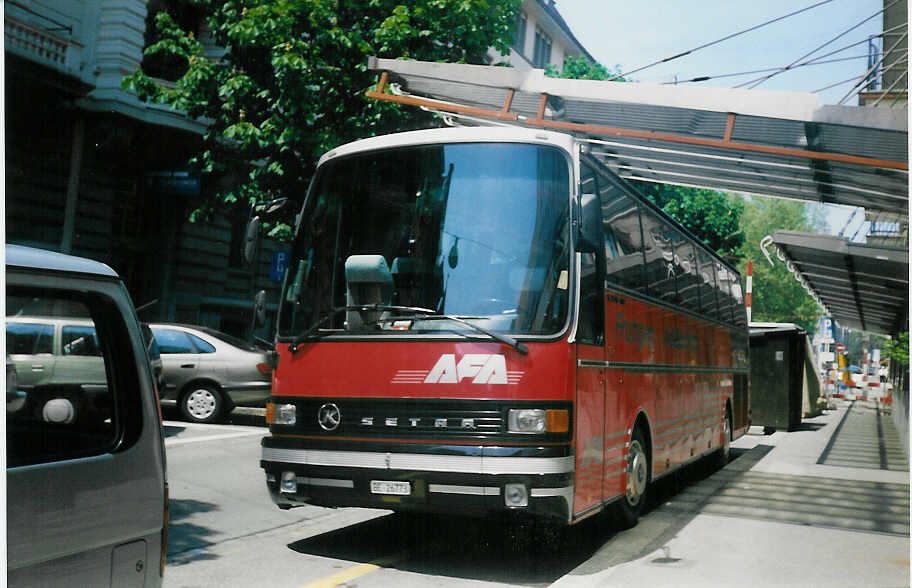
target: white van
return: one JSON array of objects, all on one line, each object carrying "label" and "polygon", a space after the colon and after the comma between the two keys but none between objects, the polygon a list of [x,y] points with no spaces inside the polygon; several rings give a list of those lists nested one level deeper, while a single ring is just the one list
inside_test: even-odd
[{"label": "white van", "polygon": [[167,545],[168,492],[162,431],[152,373],[136,313],[121,279],[108,266],[85,259],[12,245],[6,245],[6,325],[7,371],[13,365],[16,391],[7,390],[7,558],[9,586],[161,586]]}]

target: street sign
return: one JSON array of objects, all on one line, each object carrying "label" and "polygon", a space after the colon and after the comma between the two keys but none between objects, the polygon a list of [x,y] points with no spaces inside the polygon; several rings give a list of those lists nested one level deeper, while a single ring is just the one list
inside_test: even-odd
[{"label": "street sign", "polygon": [[837,351],[837,353],[844,353],[845,349],[845,347],[843,343],[838,343],[836,347]]},{"label": "street sign", "polygon": [[273,251],[270,269],[270,279],[276,282],[281,282],[283,279],[288,266],[289,254],[283,251]]}]

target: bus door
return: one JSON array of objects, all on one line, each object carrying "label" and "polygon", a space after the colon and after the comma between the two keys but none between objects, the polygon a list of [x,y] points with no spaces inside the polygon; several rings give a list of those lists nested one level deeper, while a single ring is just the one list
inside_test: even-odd
[{"label": "bus door", "polygon": [[580,199],[580,252],[576,254],[579,285],[579,304],[576,337],[577,372],[576,383],[575,426],[576,470],[574,512],[578,514],[600,506],[603,501],[602,482],[604,474],[605,385],[606,378],[604,312],[605,297],[604,280],[604,257],[600,201],[597,176],[589,165],[581,164]]},{"label": "bus door", "polygon": [[603,500],[602,483],[604,472],[605,381],[606,375],[604,341],[604,290],[596,266],[594,253],[581,253],[581,276],[580,305],[576,344],[577,366],[575,416],[576,476],[575,487],[574,513],[580,513],[601,504]]}]

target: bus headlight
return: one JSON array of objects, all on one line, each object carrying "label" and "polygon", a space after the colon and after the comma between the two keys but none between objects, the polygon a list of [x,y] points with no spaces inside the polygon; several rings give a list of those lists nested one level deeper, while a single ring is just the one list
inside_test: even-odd
[{"label": "bus headlight", "polygon": [[280,405],[275,405],[273,416],[273,424],[282,425],[296,425],[296,406],[293,404],[282,404]]},{"label": "bus headlight", "polygon": [[545,410],[539,409],[510,409],[508,415],[508,431],[512,433],[544,433],[546,429]]},{"label": "bus headlight", "polygon": [[569,432],[569,414],[567,410],[523,409],[510,409],[508,413],[508,433],[527,433],[532,434]]},{"label": "bus headlight", "polygon": [[508,507],[528,507],[528,491],[523,484],[512,483],[505,485],[504,498],[505,496],[505,505]]}]

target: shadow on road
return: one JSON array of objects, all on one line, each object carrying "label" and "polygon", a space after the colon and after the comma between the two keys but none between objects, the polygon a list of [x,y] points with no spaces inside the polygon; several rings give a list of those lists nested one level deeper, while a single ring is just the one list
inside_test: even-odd
[{"label": "shadow on road", "polygon": [[385,559],[387,567],[410,572],[467,579],[537,585],[552,583],[590,557],[615,531],[605,518],[594,518],[569,528],[557,529],[531,523],[495,521],[451,516],[393,514],[293,543],[287,547],[299,553],[364,563]]},{"label": "shadow on road", "polygon": [[789,429],[789,432],[811,432],[816,431],[824,427],[828,423],[819,423],[803,422],[796,425]]},{"label": "shadow on road", "polygon": [[[363,563],[384,559],[384,566],[416,573],[485,581],[532,585],[550,584],[582,565],[617,536],[624,534],[611,509],[607,512],[569,527],[557,528],[533,522],[474,519],[454,516],[393,514],[289,544],[289,548],[299,553]],[[644,511],[645,516],[685,488],[706,478],[714,472],[712,460],[708,459],[696,463],[680,472],[657,481],[653,488],[652,499]],[[673,533],[684,526],[696,513],[681,518]],[[745,452],[732,449],[732,460]],[[652,547],[652,540],[645,546],[651,551],[661,546]]]},{"label": "shadow on road", "polygon": [[173,437],[178,435],[182,432],[186,430],[186,427],[169,425],[163,425],[163,430],[165,438]]},{"label": "shadow on road", "polygon": [[209,512],[219,509],[216,504],[194,500],[181,500],[171,499],[169,503],[170,513],[170,523],[168,533],[167,560],[169,565],[180,565],[191,560],[212,559],[217,556],[209,554],[193,554],[192,558],[188,555],[195,550],[214,544],[214,541],[207,539],[215,533],[209,528],[185,520],[196,513]]}]

